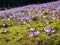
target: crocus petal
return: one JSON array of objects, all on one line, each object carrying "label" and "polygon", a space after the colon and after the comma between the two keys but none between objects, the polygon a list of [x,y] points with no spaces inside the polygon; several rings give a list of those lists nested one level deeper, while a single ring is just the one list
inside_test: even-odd
[{"label": "crocus petal", "polygon": [[51,30],[51,33],[53,33],[57,30]]},{"label": "crocus petal", "polygon": [[37,35],[41,32],[37,31],[33,33],[35,34],[33,35]]},{"label": "crocus petal", "polygon": [[34,28],[30,28],[30,31],[34,31],[35,29]]},{"label": "crocus petal", "polygon": [[31,37],[33,37],[35,35],[32,33],[28,35]]},{"label": "crocus petal", "polygon": [[49,24],[49,22],[45,22],[45,24]]}]

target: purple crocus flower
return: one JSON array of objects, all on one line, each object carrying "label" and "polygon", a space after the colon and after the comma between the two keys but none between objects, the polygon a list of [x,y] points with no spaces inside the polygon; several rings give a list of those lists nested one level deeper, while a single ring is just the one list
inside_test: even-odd
[{"label": "purple crocus flower", "polygon": [[44,31],[48,33],[49,32],[51,31],[51,28],[44,28]]},{"label": "purple crocus flower", "polygon": [[55,17],[51,16],[49,17],[53,20],[55,20]]},{"label": "purple crocus flower", "polygon": [[28,20],[29,20],[29,17],[24,18]]},{"label": "purple crocus flower", "polygon": [[34,35],[39,35],[40,31],[36,31],[35,30]]},{"label": "purple crocus flower", "polygon": [[22,16],[21,21],[24,21],[25,17],[23,17]]},{"label": "purple crocus flower", "polygon": [[54,29],[48,28],[44,28],[44,31],[47,33],[54,33],[56,31]]},{"label": "purple crocus flower", "polygon": [[53,33],[57,30],[52,29],[50,32]]},{"label": "purple crocus flower", "polygon": [[26,16],[22,16],[24,17],[21,17],[21,21],[24,21],[26,18]]},{"label": "purple crocus flower", "polygon": [[60,15],[57,15],[57,18],[60,18]]},{"label": "purple crocus flower", "polygon": [[31,22],[31,19],[28,17],[24,18],[29,21],[27,22]]},{"label": "purple crocus flower", "polygon": [[49,22],[45,22],[45,24],[49,24]]},{"label": "purple crocus flower", "polygon": [[9,14],[9,18],[12,19],[14,17],[10,15]]},{"label": "purple crocus flower", "polygon": [[32,19],[36,16],[30,15],[32,16],[29,16],[30,19]]},{"label": "purple crocus flower", "polygon": [[18,14],[23,15],[25,13],[21,11],[19,12],[18,13]]},{"label": "purple crocus flower", "polygon": [[3,30],[2,33],[4,33],[4,34],[8,32],[7,30]]},{"label": "purple crocus flower", "polygon": [[30,31],[34,31],[36,29],[34,28],[30,28]]},{"label": "purple crocus flower", "polygon": [[51,17],[51,19],[55,20],[55,17]]},{"label": "purple crocus flower", "polygon": [[36,32],[32,32],[31,34],[28,35],[31,37],[39,35],[40,32],[38,31],[34,31]]},{"label": "purple crocus flower", "polygon": [[31,22],[31,20],[28,20],[28,22]]},{"label": "purple crocus flower", "polygon": [[33,37],[35,35],[32,33],[28,35],[31,37]]}]

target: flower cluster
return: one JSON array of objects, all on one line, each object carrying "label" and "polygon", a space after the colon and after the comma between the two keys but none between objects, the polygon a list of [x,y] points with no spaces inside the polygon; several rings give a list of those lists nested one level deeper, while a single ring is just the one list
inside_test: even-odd
[{"label": "flower cluster", "polygon": [[56,30],[49,28],[44,28],[44,31],[47,33],[54,33]]},{"label": "flower cluster", "polygon": [[29,34],[30,37],[37,36],[39,35],[40,31],[36,31],[35,28],[30,28],[30,31],[32,31],[31,34]]}]

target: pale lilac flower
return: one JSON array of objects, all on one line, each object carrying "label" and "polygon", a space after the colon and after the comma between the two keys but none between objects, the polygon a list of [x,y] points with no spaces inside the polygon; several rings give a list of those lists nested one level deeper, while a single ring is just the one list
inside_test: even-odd
[{"label": "pale lilac flower", "polygon": [[31,34],[29,34],[30,37],[39,35],[40,32],[38,31],[34,31],[36,32],[32,32]]},{"label": "pale lilac flower", "polygon": [[57,15],[57,18],[60,18],[60,15]]},{"label": "pale lilac flower", "polygon": [[34,31],[36,29],[34,28],[30,28],[30,31]]},{"label": "pale lilac flower", "polygon": [[33,37],[35,35],[32,33],[28,35],[31,37]]},{"label": "pale lilac flower", "polygon": [[60,4],[58,7],[57,5],[56,11],[59,12],[60,8]]},{"label": "pale lilac flower", "polygon": [[9,18],[12,19],[14,17],[10,15],[9,14]]},{"label": "pale lilac flower", "polygon": [[49,22],[45,22],[45,24],[49,24]]},{"label": "pale lilac flower", "polygon": [[53,33],[57,30],[52,29],[51,32],[52,33]]},{"label": "pale lilac flower", "polygon": [[17,12],[19,13],[17,14],[24,15],[24,12],[20,11],[21,12]]},{"label": "pale lilac flower", "polygon": [[35,17],[35,16],[32,15],[28,17],[31,19]]},{"label": "pale lilac flower", "polygon": [[54,33],[56,30],[49,28],[44,28],[44,31],[47,33]]},{"label": "pale lilac flower", "polygon": [[31,20],[28,20],[28,22],[31,22]]},{"label": "pale lilac flower", "polygon": [[8,32],[6,31],[8,30],[3,30],[4,33]]},{"label": "pale lilac flower", "polygon": [[3,30],[2,33],[7,33],[8,31],[7,30]]},{"label": "pale lilac flower", "polygon": [[35,33],[34,31],[34,35],[39,35],[40,31],[36,31]]},{"label": "pale lilac flower", "polygon": [[29,17],[24,18],[28,20],[29,20]]},{"label": "pale lilac flower", "polygon": [[21,21],[24,21],[26,18],[26,16],[22,16],[24,17],[21,17]]},{"label": "pale lilac flower", "polygon": [[55,17],[51,17],[51,19],[55,20]]},{"label": "pale lilac flower", "polygon": [[24,19],[29,21],[27,22],[31,22],[31,19],[28,17],[27,17]]},{"label": "pale lilac flower", "polygon": [[55,17],[51,16],[49,17],[53,20],[55,20]]},{"label": "pale lilac flower", "polygon": [[14,16],[14,20],[17,20],[19,18],[15,17]]},{"label": "pale lilac flower", "polygon": [[49,32],[51,31],[51,28],[44,28],[44,31],[48,33]]},{"label": "pale lilac flower", "polygon": [[57,11],[55,10],[50,11],[53,13],[54,13]]}]

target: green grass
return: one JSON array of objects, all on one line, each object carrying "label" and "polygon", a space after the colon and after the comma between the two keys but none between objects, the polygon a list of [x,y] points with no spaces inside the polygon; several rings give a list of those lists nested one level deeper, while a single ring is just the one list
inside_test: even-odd
[{"label": "green grass", "polygon": [[[14,20],[11,20],[10,22],[8,21],[7,20],[5,21],[7,24],[9,24],[9,27],[8,28],[4,28],[0,26],[1,28],[0,28],[0,45],[60,45],[60,22],[59,19],[56,19],[55,21],[49,20],[47,18],[46,20],[43,20],[43,19],[38,19],[36,21],[34,20],[31,23],[26,22],[26,24],[23,24],[23,25],[16,25],[16,24],[14,24],[14,23],[17,23],[17,21]],[[40,31],[40,34],[37,37],[29,37],[28,35],[29,35],[29,33],[32,33],[29,31],[29,28],[34,27],[36,28],[36,30],[39,30]],[[56,32],[51,35],[51,36],[47,36],[47,34],[44,32],[43,28],[51,27],[53,28],[56,29]],[[44,22],[42,22],[42,20],[44,21],[51,21],[52,23],[51,24],[48,24],[48,25],[44,24]],[[6,34],[1,34],[2,30],[6,29],[7,30],[9,31]],[[0,20],[0,25],[2,24],[2,20]],[[36,22],[38,22],[38,24]],[[19,20],[18,20],[19,21]],[[13,23],[13,24],[12,24]]]}]

